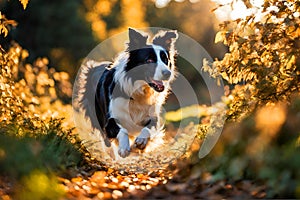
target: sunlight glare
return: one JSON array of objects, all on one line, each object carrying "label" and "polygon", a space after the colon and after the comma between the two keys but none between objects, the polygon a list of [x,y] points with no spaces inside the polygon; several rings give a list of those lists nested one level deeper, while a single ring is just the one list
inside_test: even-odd
[{"label": "sunlight glare", "polygon": [[250,15],[251,14],[249,9],[246,6],[243,1],[239,0],[240,1],[236,1],[233,5],[233,9],[230,15],[231,17],[231,19],[235,20],[240,18],[244,18]]},{"label": "sunlight glare", "polygon": [[156,0],[155,3],[156,7],[158,8],[162,8],[168,5],[168,3],[172,0]]},{"label": "sunlight glare", "polygon": [[[214,11],[217,17],[220,21],[225,21],[230,20],[243,19],[252,14],[257,12],[261,8],[264,3],[264,0],[251,0],[250,3],[252,4],[253,8],[248,8],[242,0],[210,0],[213,2],[219,5],[224,5]],[[259,20],[262,17],[258,17]]]},{"label": "sunlight glare", "polygon": [[224,5],[229,4],[233,2],[233,0],[210,0],[213,2],[220,5]]},{"label": "sunlight glare", "polygon": [[259,7],[263,6],[264,2],[264,0],[250,0],[250,2],[254,7],[261,8]]}]

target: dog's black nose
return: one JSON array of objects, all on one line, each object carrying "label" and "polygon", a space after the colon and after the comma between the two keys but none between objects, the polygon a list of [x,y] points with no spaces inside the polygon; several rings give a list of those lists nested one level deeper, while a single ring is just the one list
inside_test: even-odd
[{"label": "dog's black nose", "polygon": [[167,70],[163,70],[162,73],[164,80],[165,80],[169,79],[171,75],[171,71]]}]

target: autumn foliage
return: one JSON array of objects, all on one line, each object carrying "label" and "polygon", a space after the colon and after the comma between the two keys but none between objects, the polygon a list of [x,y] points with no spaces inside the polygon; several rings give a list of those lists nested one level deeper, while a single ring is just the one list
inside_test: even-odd
[{"label": "autumn foliage", "polygon": [[[266,1],[257,11],[243,19],[240,18],[232,21],[226,21],[220,24],[220,30],[216,35],[215,42],[222,42],[228,47],[229,52],[225,54],[223,60],[218,60],[213,63],[211,68],[206,66],[204,69],[209,70],[214,77],[219,75],[231,85],[236,85],[234,90],[232,90],[231,97],[232,102],[230,103],[229,116],[235,118],[239,115],[245,114],[247,110],[250,111],[258,105],[279,101],[285,101],[300,90],[300,29],[299,25],[300,21],[299,15],[300,7],[300,1],[286,1],[275,0],[271,1]],[[246,4],[250,10],[253,7],[250,3]]]}]

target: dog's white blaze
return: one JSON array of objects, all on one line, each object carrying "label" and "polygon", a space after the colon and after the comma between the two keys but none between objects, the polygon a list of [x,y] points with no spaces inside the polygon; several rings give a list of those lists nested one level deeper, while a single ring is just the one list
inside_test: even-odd
[{"label": "dog's white blaze", "polygon": [[160,52],[163,51],[165,52],[165,49],[160,46],[156,45],[152,45],[154,49],[157,59],[157,67],[155,71],[153,79],[156,80],[163,80],[164,78],[163,74],[161,73],[165,70],[169,70],[168,66],[162,61],[160,56]]}]

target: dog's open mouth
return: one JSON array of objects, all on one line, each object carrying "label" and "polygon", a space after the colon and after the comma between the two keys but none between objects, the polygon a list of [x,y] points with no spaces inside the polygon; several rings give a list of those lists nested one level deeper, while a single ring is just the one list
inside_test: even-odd
[{"label": "dog's open mouth", "polygon": [[153,80],[153,79],[148,83],[150,87],[152,87],[155,91],[160,92],[164,91],[164,87],[165,89],[163,82],[164,81],[157,80]]}]

